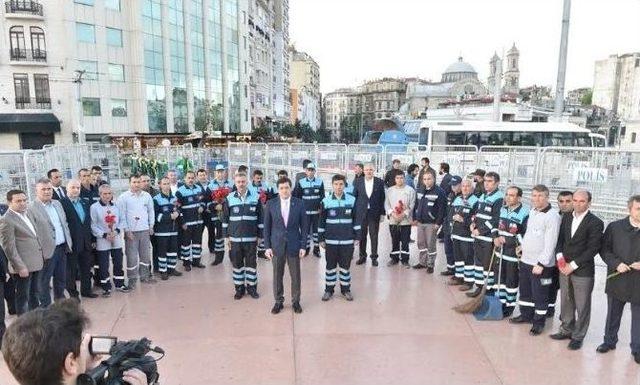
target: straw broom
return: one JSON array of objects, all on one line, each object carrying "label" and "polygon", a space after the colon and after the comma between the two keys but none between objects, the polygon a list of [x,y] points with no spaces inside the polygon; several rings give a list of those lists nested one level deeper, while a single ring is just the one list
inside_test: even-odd
[{"label": "straw broom", "polygon": [[[469,314],[473,313],[480,308],[484,300],[486,294],[488,281],[493,264],[496,253],[496,248],[494,248],[490,261],[487,277],[485,277],[483,286],[479,295],[465,303],[454,306],[453,309],[457,312],[463,314]],[[502,253],[502,247],[501,249],[501,255]]]}]

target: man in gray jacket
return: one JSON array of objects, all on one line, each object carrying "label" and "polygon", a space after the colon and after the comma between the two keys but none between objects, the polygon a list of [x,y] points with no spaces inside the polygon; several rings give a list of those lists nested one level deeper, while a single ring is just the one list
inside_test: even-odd
[{"label": "man in gray jacket", "polygon": [[[49,288],[51,277],[53,280],[54,300],[60,300],[65,298],[64,292],[66,287],[66,265],[67,254],[71,253],[72,242],[64,210],[60,202],[53,199],[53,188],[50,179],[42,178],[36,184],[36,200],[29,206],[35,216],[39,216],[42,220],[37,220],[36,231],[39,237],[43,234],[51,234],[53,238],[43,240],[50,245],[52,252],[50,253],[51,257],[45,260],[44,266],[39,278],[40,282],[39,298],[41,307],[47,307],[52,303]],[[54,242],[49,243],[49,239]]]},{"label": "man in gray jacket", "polygon": [[[16,313],[20,315],[39,307],[38,292],[38,278],[46,260],[52,256],[53,250],[50,245],[53,244],[51,233],[38,234],[36,227],[36,219],[28,209],[26,194],[20,190],[10,190],[7,194],[9,209],[5,215],[0,219],[0,241],[7,257],[8,263],[7,269],[15,282],[15,291]],[[49,244],[48,248],[44,246]]]}]

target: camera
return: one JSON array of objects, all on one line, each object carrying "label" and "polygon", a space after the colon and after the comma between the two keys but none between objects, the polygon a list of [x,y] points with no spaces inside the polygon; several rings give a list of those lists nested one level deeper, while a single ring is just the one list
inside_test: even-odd
[{"label": "camera", "polygon": [[146,354],[153,352],[164,355],[164,351],[160,348],[152,345],[150,340],[146,338],[122,342],[118,342],[117,337],[105,337],[93,336],[89,344],[89,348],[91,355],[109,355],[110,357],[102,362],[95,368],[79,376],[76,383],[79,385],[115,385],[126,384],[122,378],[124,372],[130,369],[136,368],[145,373],[149,384],[158,384],[159,376],[156,363],[157,360]]}]

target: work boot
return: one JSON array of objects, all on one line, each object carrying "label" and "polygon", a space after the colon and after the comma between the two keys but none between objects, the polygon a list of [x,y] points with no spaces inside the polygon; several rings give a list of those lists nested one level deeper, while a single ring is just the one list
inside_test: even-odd
[{"label": "work boot", "polygon": [[356,265],[361,265],[366,263],[366,256],[360,256],[358,260],[356,261]]},{"label": "work boot", "polygon": [[243,286],[238,285],[235,289],[235,293],[234,298],[235,300],[239,300],[244,296],[245,292],[245,287]]},{"label": "work boot", "polygon": [[328,301],[332,298],[333,294],[333,292],[327,291],[325,291],[322,297],[322,301]]},{"label": "work boot", "polygon": [[254,286],[248,285],[246,288],[248,294],[254,299],[258,299],[259,297],[256,286]]}]

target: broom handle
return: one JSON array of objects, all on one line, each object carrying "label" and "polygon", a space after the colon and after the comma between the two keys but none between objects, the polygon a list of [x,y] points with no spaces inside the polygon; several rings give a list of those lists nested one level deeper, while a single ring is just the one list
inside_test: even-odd
[{"label": "broom handle", "polygon": [[498,298],[499,298],[501,282],[501,274],[503,258],[503,245],[501,245],[500,248],[500,252],[499,257],[500,259],[498,263],[499,263],[499,267],[498,284],[497,292]]}]

